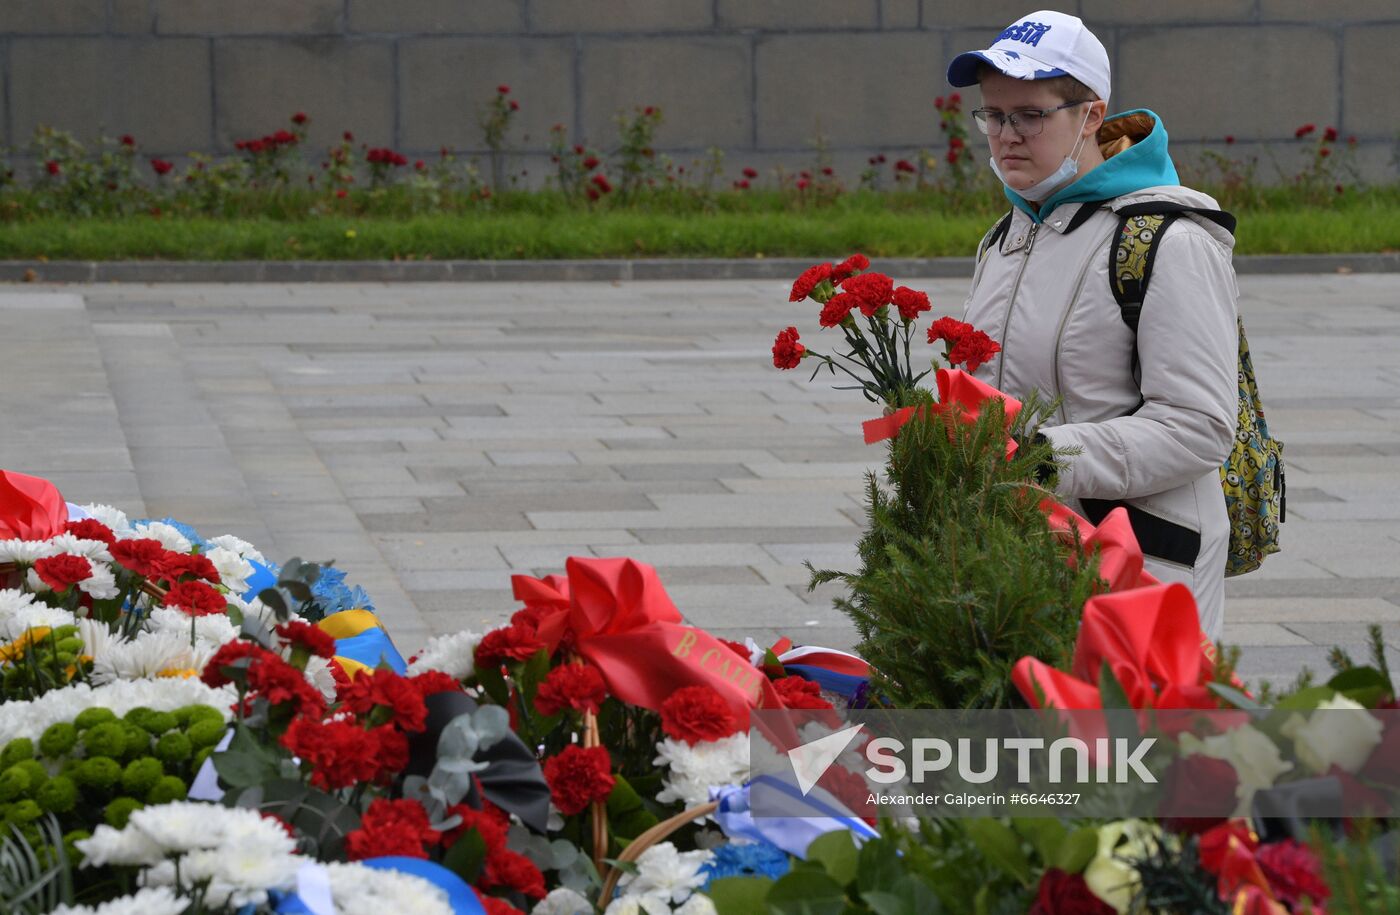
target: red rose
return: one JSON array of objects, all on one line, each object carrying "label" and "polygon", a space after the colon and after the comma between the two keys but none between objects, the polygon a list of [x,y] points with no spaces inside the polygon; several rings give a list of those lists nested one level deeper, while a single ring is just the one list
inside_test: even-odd
[{"label": "red rose", "polygon": [[409,799],[393,800],[378,798],[373,801],[362,818],[360,827],[346,835],[346,847],[348,859],[355,860],[384,856],[403,856],[426,859],[428,855],[425,846],[437,845],[442,835],[431,828],[427,812],[417,801]]},{"label": "red rose", "polygon": [[503,849],[487,857],[482,878],[482,886],[488,889],[499,888],[517,891],[530,898],[541,899],[546,895],[543,877],[537,866],[528,857],[507,849]]},{"label": "red rose", "polygon": [[119,541],[111,546],[110,551],[115,561],[135,574],[148,578],[154,577],[159,572],[159,563],[167,551],[159,541],[154,539],[133,539]]},{"label": "red rose", "polygon": [[945,341],[950,347],[954,346],[965,336],[973,332],[973,327],[969,324],[946,316],[934,322],[928,330],[928,344],[940,340]]},{"label": "red rose", "polygon": [[293,620],[284,624],[278,625],[275,630],[278,636],[285,642],[290,645],[303,647],[313,655],[328,658],[334,657],[336,642],[334,638],[316,626],[297,620]]},{"label": "red rose", "polygon": [[659,711],[663,730],[668,736],[691,745],[705,741],[716,741],[738,731],[738,723],[728,703],[712,686],[699,685],[680,688],[663,702]]},{"label": "red rose", "polygon": [[409,680],[389,670],[377,669],[363,672],[354,677],[350,685],[340,693],[339,699],[345,707],[359,715],[369,715],[377,706],[392,710],[394,725],[407,732],[419,732],[425,728],[427,711],[422,694]]},{"label": "red rose", "polygon": [[459,803],[448,810],[448,815],[458,815],[462,821],[459,825],[443,834],[443,846],[450,849],[468,830],[475,830],[481,837],[488,857],[505,849],[509,823],[500,814],[487,810],[478,810]]},{"label": "red rose", "polygon": [[89,578],[92,574],[92,564],[87,558],[70,554],[62,554],[56,556],[37,559],[34,564],[34,570],[42,581],[55,591],[61,592],[76,584]]},{"label": "red rose", "polygon": [[1264,844],[1255,853],[1255,858],[1268,880],[1270,888],[1279,901],[1287,905],[1292,912],[1301,911],[1301,901],[1306,897],[1316,910],[1329,899],[1330,890],[1322,876],[1320,861],[1312,849],[1291,839]]},{"label": "red rose", "polygon": [[574,815],[586,809],[593,802],[606,800],[615,785],[615,777],[610,773],[611,763],[609,752],[603,747],[586,748],[576,745],[569,745],[562,752],[544,761],[543,772],[556,807],[565,815]]},{"label": "red rose", "polygon": [[565,664],[551,670],[539,687],[535,697],[535,706],[541,715],[556,715],[566,708],[580,711],[590,711],[596,714],[607,695],[604,680],[596,668],[585,664]]},{"label": "red rose", "polygon": [[489,631],[478,644],[475,653],[475,662],[477,666],[488,666],[498,665],[508,660],[515,661],[525,661],[546,646],[537,637],[533,628],[515,624]]},{"label": "red rose", "polygon": [[818,285],[830,278],[832,274],[832,264],[828,262],[812,266],[803,272],[793,284],[788,301],[793,302],[801,301],[809,297]]},{"label": "red rose", "polygon": [[79,539],[101,542],[111,547],[116,541],[115,535],[111,529],[95,519],[88,518],[77,521],[70,521],[65,524],[64,531]]},{"label": "red rose", "polygon": [[373,780],[379,773],[379,742],[376,736],[351,722],[343,721],[322,722],[309,718],[295,718],[280,739],[282,745],[312,768],[310,779],[314,786],[328,790],[351,787]]},{"label": "red rose", "polygon": [[1163,793],[1158,805],[1158,812],[1166,829],[1183,834],[1198,835],[1226,820],[1235,806],[1239,778],[1234,766],[1223,760],[1196,754],[1177,759],[1167,771],[1163,780]]},{"label": "red rose", "polygon": [[773,364],[776,368],[783,369],[795,368],[801,361],[806,350],[805,346],[798,342],[800,335],[795,327],[790,326],[778,334],[772,349]]},{"label": "red rose", "polygon": [[173,584],[180,581],[187,575],[199,580],[203,580],[212,583],[220,583],[220,578],[216,568],[205,555],[167,551],[158,562],[158,570],[156,576]]},{"label": "red rose", "polygon": [[1323,138],[1325,142],[1336,142],[1338,138],[1338,132],[1335,127],[1328,126],[1325,130]]},{"label": "red rose", "polygon": [[897,307],[902,319],[906,321],[914,321],[921,312],[932,310],[930,300],[926,293],[914,290],[905,286],[899,286],[893,291],[892,298],[893,304]]},{"label": "red rose", "polygon": [[227,606],[227,601],[224,595],[209,585],[198,581],[175,582],[162,600],[164,606],[178,608],[188,615],[196,617],[224,613]]},{"label": "red rose", "polygon": [[953,346],[947,357],[951,365],[965,363],[967,372],[973,372],[1000,351],[1000,346],[983,332],[978,330],[972,330]]},{"label": "red rose", "polygon": [[1088,887],[1082,874],[1069,874],[1057,868],[1050,868],[1043,873],[1038,887],[1036,899],[1027,915],[1113,915],[1114,909],[1096,897]]},{"label": "red rose", "polygon": [[1295,138],[1302,138],[1312,133],[1316,130],[1316,126],[1310,123],[1300,126],[1295,132]]},{"label": "red rose", "polygon": [[834,267],[830,278],[832,283],[839,283],[861,271],[868,269],[870,265],[869,258],[862,254],[858,253],[852,255]]},{"label": "red rose", "polygon": [[166,160],[158,159],[152,159],[150,164],[155,174],[159,176],[163,176],[169,173],[173,168],[173,163]]},{"label": "red rose", "polygon": [[846,279],[841,283],[844,290],[857,296],[861,301],[860,310],[867,316],[873,316],[877,310],[889,304],[893,293],[893,282],[889,276],[876,272],[867,272]]},{"label": "red rose", "polygon": [[840,325],[847,317],[852,310],[860,307],[861,301],[857,296],[848,292],[840,292],[833,296],[823,308],[819,318],[819,324],[823,327],[835,327]]},{"label": "red rose", "polygon": [[773,685],[786,708],[793,709],[832,709],[832,704],[820,695],[820,688],[818,684],[803,677],[793,675],[774,680]]}]

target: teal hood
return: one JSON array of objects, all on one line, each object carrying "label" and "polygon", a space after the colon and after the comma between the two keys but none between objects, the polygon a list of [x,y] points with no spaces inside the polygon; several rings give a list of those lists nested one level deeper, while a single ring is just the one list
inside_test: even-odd
[{"label": "teal hood", "polygon": [[1179,184],[1179,179],[1168,152],[1168,137],[1159,117],[1149,109],[1135,109],[1107,118],[1100,129],[1097,138],[1106,158],[1105,162],[1054,194],[1037,209],[1009,187],[1004,190],[1012,204],[1039,223],[1057,207],[1066,203],[1108,200],[1149,187]]}]

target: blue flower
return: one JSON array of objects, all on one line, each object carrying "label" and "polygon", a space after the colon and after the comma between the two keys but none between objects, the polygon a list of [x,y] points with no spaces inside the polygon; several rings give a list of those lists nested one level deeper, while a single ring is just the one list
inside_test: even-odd
[{"label": "blue flower", "polygon": [[712,860],[703,867],[701,873],[706,876],[706,885],[700,888],[706,890],[710,881],[731,877],[765,876],[775,880],[784,875],[790,870],[791,862],[787,853],[767,842],[754,842],[725,844],[715,848]]}]

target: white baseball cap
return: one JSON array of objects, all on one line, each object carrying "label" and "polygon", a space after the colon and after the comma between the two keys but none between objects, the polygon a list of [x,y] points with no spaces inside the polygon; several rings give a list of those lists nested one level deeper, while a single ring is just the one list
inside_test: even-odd
[{"label": "white baseball cap", "polygon": [[947,80],[954,88],[978,84],[978,63],[986,63],[1009,77],[1025,80],[1043,79],[1067,75],[1075,78],[1095,92],[1100,99],[1107,101],[1110,95],[1111,77],[1109,58],[1103,45],[1078,17],[1050,10],[1040,10],[1022,17],[1002,31],[988,49],[961,53],[950,63]]}]

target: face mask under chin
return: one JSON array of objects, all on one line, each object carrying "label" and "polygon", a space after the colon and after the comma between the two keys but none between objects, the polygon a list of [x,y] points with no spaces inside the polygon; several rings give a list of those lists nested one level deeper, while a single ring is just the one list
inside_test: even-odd
[{"label": "face mask under chin", "polygon": [[1053,173],[1028,188],[1018,189],[1010,185],[998,166],[994,155],[989,158],[989,165],[996,176],[1007,187],[1029,202],[1041,204],[1075,179],[1079,171],[1078,155],[1084,141],[1082,131],[1091,112],[1086,112],[1084,120],[1081,124],[1081,135],[1068,154]]}]

